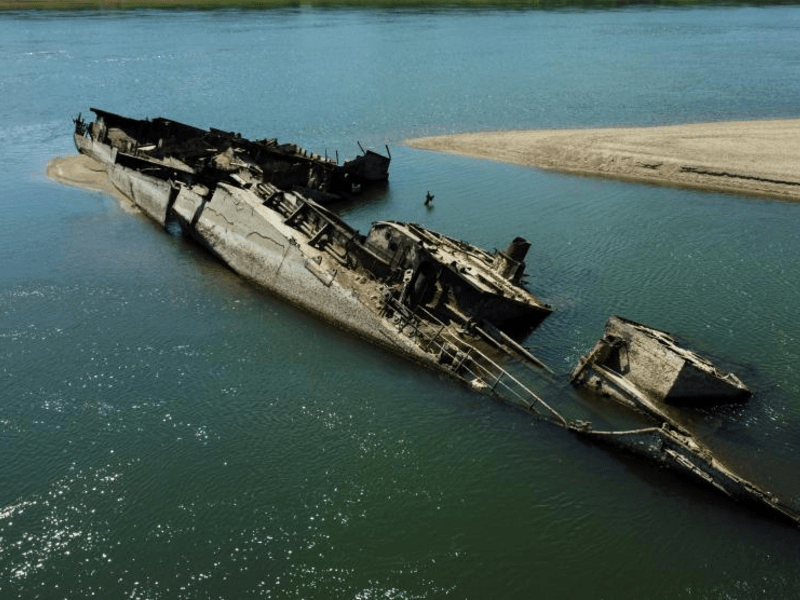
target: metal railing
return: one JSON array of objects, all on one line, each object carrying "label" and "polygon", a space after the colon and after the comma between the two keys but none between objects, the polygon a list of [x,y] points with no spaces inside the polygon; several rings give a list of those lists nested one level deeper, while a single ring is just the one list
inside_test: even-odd
[{"label": "metal railing", "polygon": [[[384,298],[387,306],[392,309],[396,316],[398,332],[403,332],[407,327],[412,330],[410,336],[420,339],[420,348],[424,352],[438,355],[438,363],[446,368],[454,376],[464,381],[473,387],[488,393],[509,404],[520,405],[530,412],[539,414],[541,408],[546,415],[565,427],[569,424],[565,418],[525,385],[495,361],[474,346],[457,338],[447,330],[447,325],[423,307],[419,305],[413,310],[401,304],[395,297]],[[433,335],[422,330],[418,325],[420,317],[439,328]]]}]

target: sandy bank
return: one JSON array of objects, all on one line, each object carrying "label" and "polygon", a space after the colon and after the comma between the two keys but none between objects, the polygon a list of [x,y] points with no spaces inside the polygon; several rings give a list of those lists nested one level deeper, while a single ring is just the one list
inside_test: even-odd
[{"label": "sandy bank", "polygon": [[104,165],[85,155],[78,154],[53,158],[47,165],[46,173],[49,178],[59,183],[84,189],[89,189],[106,193],[117,199],[125,210],[129,212],[139,212],[138,208],[110,182]]},{"label": "sandy bank", "polygon": [[656,127],[567,130],[538,130],[464,134],[407,140],[406,144],[412,147],[448,152],[576,174],[608,177],[659,184],[800,201],[800,119],[789,120],[713,123]]}]

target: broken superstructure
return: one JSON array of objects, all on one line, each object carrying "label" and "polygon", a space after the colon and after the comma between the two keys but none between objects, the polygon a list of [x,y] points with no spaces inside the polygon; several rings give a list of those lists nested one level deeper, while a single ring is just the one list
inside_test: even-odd
[{"label": "broken superstructure", "polygon": [[301,191],[323,203],[333,201],[359,192],[363,187],[387,181],[391,157],[387,148],[387,156],[360,147],[362,154],[342,165],[338,165],[338,154],[335,158],[315,154],[292,143],[279,144],[274,138],[251,141],[240,134],[211,128],[206,130],[164,118],[134,119],[93,108],[96,120],[87,124],[80,115],[75,120],[75,141],[80,151],[102,162],[111,162],[138,168],[139,160],[158,165],[175,180],[186,182],[199,181],[225,181],[233,185],[271,184],[283,189]]},{"label": "broken superstructure", "polygon": [[681,347],[670,334],[614,315],[609,319],[603,336],[588,355],[581,358],[572,375],[573,384],[586,387],[663,420],[667,419],[665,412],[670,406],[695,405],[743,401],[750,397],[751,391],[735,374],[722,372],[709,360],[688,349]]},{"label": "broken superstructure", "polygon": [[412,223],[379,220],[364,236],[317,200],[387,176],[389,158],[369,152],[344,165],[269,141],[253,142],[214,129],[206,131],[162,119],[140,121],[93,109],[98,116],[92,125],[76,118],[74,139],[77,149],[101,162],[114,186],[162,226],[176,221],[183,231],[224,261],[233,270],[288,301],[370,341],[460,381],[475,390],[520,407],[585,438],[620,447],[712,485],[732,498],[752,502],[800,525],[800,516],[762,489],[739,476],[681,426],[665,403],[708,397],[746,398],[750,392],[736,376],[722,373],[708,361],[680,347],[669,334],[616,317],[610,319],[604,336],[573,373],[573,383],[593,395],[611,398],[645,415],[642,427],[629,430],[596,431],[590,423],[566,419],[516,375],[518,365],[550,370],[517,341],[550,314],[552,308],[521,285],[529,243],[518,236],[505,250],[491,252]]}]

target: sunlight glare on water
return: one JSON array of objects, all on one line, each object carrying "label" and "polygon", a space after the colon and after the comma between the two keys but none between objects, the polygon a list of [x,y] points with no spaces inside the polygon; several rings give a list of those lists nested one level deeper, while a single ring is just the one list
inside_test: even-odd
[{"label": "sunlight glare on water", "polygon": [[[43,172],[49,158],[73,153],[70,119],[93,106],[134,117],[160,116],[257,138],[276,137],[345,159],[364,146],[393,153],[388,189],[341,207],[344,217],[363,232],[379,219],[410,220],[490,249],[503,248],[518,234],[533,242],[527,261],[529,288],[558,309],[524,342],[555,370],[554,378],[538,375],[546,399],[601,422],[614,410],[576,400],[566,375],[599,336],[613,313],[665,329],[741,375],[756,392],[749,404],[695,413],[698,427],[744,473],[799,508],[800,403],[797,222],[800,205],[570,176],[402,147],[404,139],[451,132],[558,127],[588,127],[796,117],[798,7],[740,5],[722,7],[537,10],[326,9],[306,6],[276,10],[0,12],[0,86],[7,111],[0,127],[0,149],[4,158],[0,251],[0,598],[440,598],[776,598],[797,596],[797,532],[651,466],[597,447],[348,336],[253,287],[186,240],[124,210],[110,197],[48,182]],[[432,210],[422,205],[427,190],[437,197]]]}]

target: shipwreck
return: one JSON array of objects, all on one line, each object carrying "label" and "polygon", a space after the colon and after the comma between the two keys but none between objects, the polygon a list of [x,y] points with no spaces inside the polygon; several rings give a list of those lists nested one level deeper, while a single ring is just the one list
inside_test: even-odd
[{"label": "shipwreck", "polygon": [[668,412],[671,406],[711,404],[746,401],[753,393],[735,374],[723,372],[709,360],[690,350],[680,346],[671,334],[616,316],[609,318],[603,336],[588,355],[580,358],[571,378],[574,385],[588,388],[665,421],[669,419]]},{"label": "shipwreck", "polygon": [[237,134],[203,130],[163,119],[137,121],[92,108],[98,118],[91,124],[75,118],[74,143],[79,152],[100,161],[114,186],[163,227],[176,222],[184,232],[242,276],[332,324],[467,385],[474,390],[519,407],[584,439],[624,449],[710,485],[732,498],[752,504],[800,525],[800,515],[768,492],[735,473],[681,425],[674,403],[746,398],[751,393],[735,375],[722,373],[704,358],[679,346],[669,334],[613,316],[603,337],[572,373],[574,387],[605,402],[608,397],[641,416],[641,428],[602,430],[585,421],[570,421],[535,392],[520,373],[534,371],[544,377],[556,376],[519,341],[554,310],[522,284],[530,242],[518,236],[504,250],[491,252],[416,224],[386,220],[374,223],[367,234],[361,234],[322,203],[387,177],[390,157],[368,152],[343,164],[271,141],[249,142]]},{"label": "shipwreck", "polygon": [[[183,231],[244,277],[340,327],[477,388],[532,406],[538,397],[501,366],[511,350],[517,354],[526,352],[508,332],[534,327],[553,309],[520,285],[529,244],[519,237],[504,251],[490,252],[415,224],[387,221],[375,223],[368,235],[361,234],[299,186],[281,187],[254,166],[254,153],[236,150],[249,147],[237,137],[223,136],[232,145],[222,151],[222,142],[200,153],[205,158],[191,161],[187,149],[212,140],[200,129],[161,120],[140,122],[95,109],[98,119],[89,125],[80,118],[75,119],[74,139],[77,150],[103,163],[112,184],[160,225],[177,221]],[[216,168],[220,154],[238,156],[235,172]],[[162,143],[152,143],[157,134]]]},{"label": "shipwreck", "polygon": [[75,120],[76,144],[80,151],[100,161],[124,164],[135,170],[150,162],[150,169],[156,163],[176,181],[225,181],[233,185],[272,184],[282,189],[300,191],[324,204],[357,194],[365,187],[384,183],[388,180],[391,157],[387,146],[385,156],[372,150],[364,150],[360,143],[361,155],[338,165],[338,152],[335,158],[316,154],[292,143],[279,144],[277,139],[273,138],[252,141],[236,133],[213,129],[206,130],[164,118],[134,119],[92,107],[97,119],[90,123],[85,122],[80,114]]},{"label": "shipwreck", "polygon": [[586,439],[613,446],[644,457],[660,465],[677,471],[703,484],[710,485],[730,498],[765,510],[800,525],[800,514],[770,493],[739,475],[696,439],[684,424],[686,408],[724,403],[747,401],[753,392],[734,374],[722,371],[712,361],[687,348],[681,346],[671,334],[618,316],[608,318],[604,334],[587,355],[580,358],[571,376],[572,385],[592,395],[615,402],[642,415],[648,424],[638,429],[609,431],[595,430],[589,422],[570,422],[568,428]]}]

